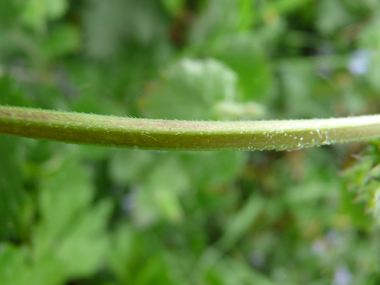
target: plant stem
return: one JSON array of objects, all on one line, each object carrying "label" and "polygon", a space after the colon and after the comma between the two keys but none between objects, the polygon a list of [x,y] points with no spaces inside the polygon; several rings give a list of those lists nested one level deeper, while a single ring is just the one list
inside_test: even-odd
[{"label": "plant stem", "polygon": [[380,115],[373,115],[343,118],[299,120],[255,121],[222,122],[218,121],[187,121],[140,119],[57,111],[5,106],[0,106],[0,133],[38,139],[44,139],[69,143],[144,149],[167,150],[282,150],[349,142],[374,140],[380,138]]}]

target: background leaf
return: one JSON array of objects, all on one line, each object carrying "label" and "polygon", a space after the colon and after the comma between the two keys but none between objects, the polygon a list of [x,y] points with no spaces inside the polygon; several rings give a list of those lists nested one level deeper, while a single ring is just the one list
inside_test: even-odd
[{"label": "background leaf", "polygon": [[[380,284],[379,225],[379,143],[339,145],[288,152],[164,152],[90,147],[0,136],[0,284],[305,284]],[[129,0],[54,0],[0,1],[0,104],[134,117],[200,120],[227,120],[327,118],[379,113],[379,2],[372,0],[277,0],[196,0],[133,1]]]}]

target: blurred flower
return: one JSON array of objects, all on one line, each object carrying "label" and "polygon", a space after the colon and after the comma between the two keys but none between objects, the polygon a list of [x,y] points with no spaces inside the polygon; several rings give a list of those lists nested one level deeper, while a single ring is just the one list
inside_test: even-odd
[{"label": "blurred flower", "polygon": [[318,255],[320,256],[325,254],[328,252],[329,248],[337,247],[342,242],[341,237],[340,237],[338,232],[334,230],[330,230],[326,235],[326,236],[319,238],[314,241],[311,246],[311,251],[314,255]]},{"label": "blurred flower", "polygon": [[320,238],[313,242],[311,248],[311,252],[315,255],[319,255],[317,256],[324,255],[327,251],[327,246],[328,246],[325,240]]},{"label": "blurred flower", "polygon": [[327,242],[333,246],[339,246],[337,245],[341,244],[342,240],[339,234],[340,233],[335,230],[330,230],[327,234],[326,236]]},{"label": "blurred flower", "polygon": [[348,69],[352,74],[356,75],[360,75],[364,74],[368,71],[368,67],[370,58],[370,54],[369,51],[365,50],[358,50],[353,52],[349,61],[348,65]]},{"label": "blurred flower", "polygon": [[352,280],[352,276],[347,267],[345,266],[340,266],[335,269],[333,284],[336,285],[346,285],[350,284]]},{"label": "blurred flower", "polygon": [[124,212],[129,214],[132,211],[134,203],[133,202],[134,198],[132,193],[128,193],[124,196],[122,204],[122,208]]},{"label": "blurred flower", "polygon": [[256,268],[260,268],[264,266],[265,264],[265,258],[263,254],[260,252],[256,251],[252,253],[251,253],[248,258],[251,265]]}]

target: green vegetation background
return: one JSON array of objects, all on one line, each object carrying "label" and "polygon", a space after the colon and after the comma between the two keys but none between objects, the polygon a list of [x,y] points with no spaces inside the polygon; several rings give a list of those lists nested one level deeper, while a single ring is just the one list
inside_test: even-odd
[{"label": "green vegetation background", "polygon": [[[372,217],[379,199],[380,156],[376,143],[368,155],[362,154],[367,145],[351,144],[288,152],[162,152],[89,147],[0,136],[0,284],[249,284],[302,284],[317,285],[380,284],[380,243],[379,218]],[[276,119],[327,117],[380,113],[380,2],[376,0],[138,0],[1,0],[0,5],[0,104],[136,117],[207,120]]]}]

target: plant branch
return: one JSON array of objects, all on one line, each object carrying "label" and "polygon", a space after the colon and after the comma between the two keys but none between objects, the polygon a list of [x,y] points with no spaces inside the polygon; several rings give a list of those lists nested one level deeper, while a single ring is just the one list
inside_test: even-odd
[{"label": "plant branch", "polygon": [[0,133],[38,139],[44,139],[69,143],[144,149],[169,150],[282,150],[350,142],[374,140],[380,138],[380,115],[373,115],[343,118],[299,120],[255,121],[222,122],[218,121],[185,121],[141,119],[88,114],[5,106],[0,106]]}]

